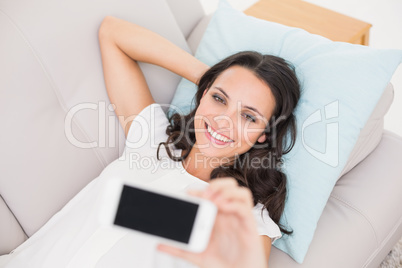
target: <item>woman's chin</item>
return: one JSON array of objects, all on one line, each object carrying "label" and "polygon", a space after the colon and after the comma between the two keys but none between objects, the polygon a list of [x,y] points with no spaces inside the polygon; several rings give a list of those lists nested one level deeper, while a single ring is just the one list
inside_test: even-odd
[{"label": "woman's chin", "polygon": [[229,149],[231,148],[224,149],[226,148],[221,148],[214,146],[208,146],[210,147],[206,147],[199,150],[203,157],[206,157],[212,159],[224,159],[232,157],[233,153],[233,151]]}]

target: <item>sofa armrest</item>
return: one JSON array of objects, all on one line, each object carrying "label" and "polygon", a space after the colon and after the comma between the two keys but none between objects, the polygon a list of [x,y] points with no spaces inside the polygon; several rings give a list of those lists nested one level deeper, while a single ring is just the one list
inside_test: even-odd
[{"label": "sofa armrest", "polygon": [[312,242],[303,264],[299,265],[283,252],[273,246],[269,264],[271,268],[282,267],[292,268],[297,267],[307,267],[311,268],[326,267],[378,267],[387,254],[402,236],[402,210],[400,204],[402,204],[402,138],[388,131],[384,131],[382,138],[377,148],[364,160],[349,172],[338,180],[334,188],[320,219]]}]

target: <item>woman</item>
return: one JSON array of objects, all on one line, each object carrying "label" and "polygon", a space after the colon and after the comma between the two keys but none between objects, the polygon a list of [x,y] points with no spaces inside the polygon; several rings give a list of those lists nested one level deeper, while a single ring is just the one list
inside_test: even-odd
[{"label": "woman", "polygon": [[[300,94],[300,86],[292,67],[283,59],[254,52],[243,52],[230,56],[211,68],[162,37],[144,28],[120,19],[108,16],[103,21],[99,31],[99,36],[105,81],[110,101],[116,105],[115,110],[127,138],[133,118],[147,107],[155,102],[146,83],[145,79],[136,61],[145,62],[161,66],[198,85],[195,110],[183,117],[175,113],[169,120],[172,124],[166,128],[167,141],[162,143],[171,159],[182,162],[187,172],[200,179],[208,182],[214,178],[228,177],[237,182],[235,193],[244,185],[251,191],[253,204],[262,204],[262,208],[269,212],[269,216],[280,228],[283,233],[291,234],[278,223],[284,208],[286,193],[286,177],[281,171],[281,156],[290,151],[295,141],[295,119],[292,113],[297,104]],[[268,259],[272,242],[270,237],[266,235],[261,237],[266,259]],[[169,248],[168,252],[195,262],[196,256]],[[181,150],[181,156],[177,157],[172,155],[167,145],[172,143]],[[208,248],[202,260],[215,259]],[[222,197],[227,203],[236,198],[237,194],[230,198]],[[250,240],[255,239],[256,233],[248,233]],[[219,229],[214,232],[216,238],[224,228]],[[238,221],[252,221],[249,216]],[[285,139],[290,130],[289,140]],[[241,201],[247,203],[247,197]]]}]

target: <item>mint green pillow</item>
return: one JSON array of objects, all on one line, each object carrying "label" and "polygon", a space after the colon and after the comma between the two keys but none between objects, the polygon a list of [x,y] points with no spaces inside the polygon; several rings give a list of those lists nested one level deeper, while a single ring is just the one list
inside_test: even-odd
[{"label": "mint green pillow", "polygon": [[[225,1],[221,0],[218,9],[211,20],[196,52],[196,57],[211,66],[227,56],[240,51],[253,50],[266,54],[279,56],[293,63],[302,85],[302,95],[296,111],[298,137],[295,145],[291,152],[284,156],[284,171],[288,178],[288,197],[281,223],[295,232],[289,236],[285,235],[280,239],[274,242],[274,246],[290,255],[297,263],[302,263],[312,240],[316,226],[332,190],[343,169],[360,133],[397,67],[402,62],[402,50],[380,50],[358,45],[331,41],[323,37],[311,34],[301,29],[289,27],[283,25],[254,18],[234,9]],[[180,83],[172,102],[172,107],[178,107],[184,115],[196,107],[193,101],[197,86],[184,79]],[[168,112],[169,117],[176,109],[172,108]]]}]

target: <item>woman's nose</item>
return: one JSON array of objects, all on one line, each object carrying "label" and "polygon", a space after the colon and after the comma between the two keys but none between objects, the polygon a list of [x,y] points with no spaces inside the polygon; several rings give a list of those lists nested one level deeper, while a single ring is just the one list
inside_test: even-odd
[{"label": "woman's nose", "polygon": [[222,114],[215,117],[214,119],[219,129],[227,129],[232,130],[237,124],[237,119],[236,112],[234,111],[226,111],[226,112]]}]

